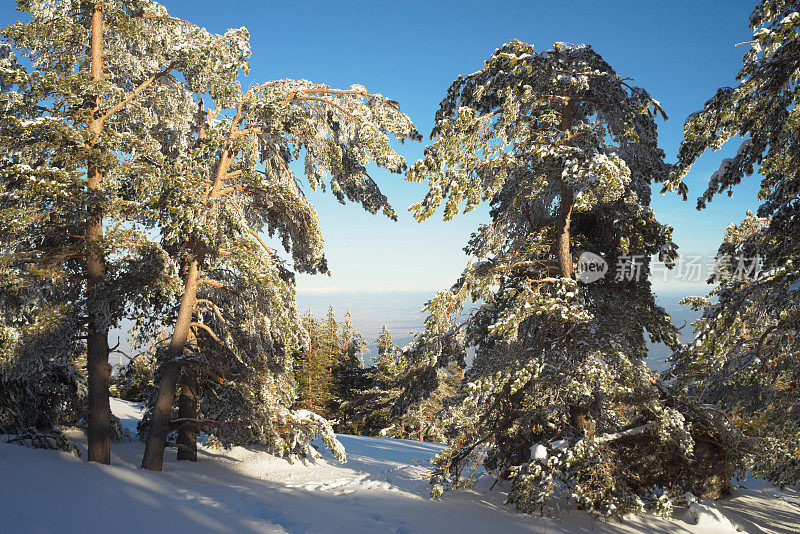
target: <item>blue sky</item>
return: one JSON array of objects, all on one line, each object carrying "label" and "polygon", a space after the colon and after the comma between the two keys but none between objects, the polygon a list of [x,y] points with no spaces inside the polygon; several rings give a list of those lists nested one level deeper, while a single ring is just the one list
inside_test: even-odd
[{"label": "blue sky", "polygon": [[[286,77],[301,77],[342,87],[358,82],[399,102],[425,136],[431,131],[433,116],[447,87],[459,74],[473,72],[501,44],[515,37],[545,50],[558,41],[591,44],[622,75],[629,76],[663,103],[671,119],[660,125],[661,145],[674,161],[686,115],[700,108],[719,86],[734,83],[746,46],[733,46],[750,38],[747,19],[755,3],[749,1],[511,2],[228,2],[220,10],[215,2],[170,2],[173,12],[218,32],[229,26],[247,25],[251,33],[253,52],[251,78],[256,81]],[[299,291],[410,289],[431,290],[450,286],[467,262],[462,250],[472,229],[487,218],[485,207],[447,223],[435,219],[416,224],[405,209],[425,194],[426,185],[404,182],[401,177],[378,171],[374,174],[401,217],[397,224],[365,213],[356,206],[340,206],[328,195],[312,195],[322,220],[333,277],[299,277]],[[733,146],[702,158],[689,177],[690,201],[655,195],[654,206],[660,219],[676,227],[675,239],[683,253],[714,255],[726,223],[740,220],[746,210],[755,206],[755,179],[740,187],[733,199],[720,197],[702,214],[694,210],[694,201],[723,156],[739,147]],[[410,162],[421,156],[423,142],[398,147]],[[663,288],[692,291],[673,282]]]},{"label": "blue sky", "polygon": [[[513,37],[531,43],[542,51],[558,41],[591,44],[621,75],[630,77],[662,102],[671,119],[660,125],[661,144],[671,162],[675,158],[686,115],[700,108],[719,86],[733,84],[747,46],[733,46],[750,38],[747,19],[755,3],[750,1],[563,1],[313,2],[166,0],[165,4],[176,15],[219,33],[230,27],[246,26],[250,31],[253,54],[250,82],[282,78],[304,78],[342,88],[357,82],[398,101],[427,138],[439,102],[448,86],[460,74],[476,71],[493,50]],[[467,261],[462,249],[471,231],[487,218],[485,207],[447,223],[434,219],[418,225],[406,210],[426,193],[426,185],[404,182],[401,176],[378,171],[373,174],[401,217],[397,223],[363,212],[357,205],[340,206],[330,195],[310,194],[320,213],[333,276],[297,277],[300,292],[407,290],[434,290],[451,285]],[[724,227],[756,206],[757,180],[752,179],[737,189],[734,198],[718,197],[705,212],[696,212],[694,200],[704,189],[708,176],[717,168],[721,159],[739,147],[735,141],[721,151],[704,156],[689,175],[690,200],[684,203],[674,196],[653,198],[658,219],[675,227],[675,239],[683,253],[714,255]],[[421,156],[424,142],[397,147],[411,163]],[[4,0],[0,6],[0,25],[16,19],[12,1]],[[659,286],[661,290],[704,291],[675,283]]]}]

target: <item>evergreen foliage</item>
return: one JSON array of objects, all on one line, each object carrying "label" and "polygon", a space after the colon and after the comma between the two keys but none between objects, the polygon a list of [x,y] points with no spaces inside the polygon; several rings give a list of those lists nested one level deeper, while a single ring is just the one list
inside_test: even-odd
[{"label": "evergreen foliage", "polygon": [[349,396],[341,406],[340,418],[347,424],[347,431],[360,435],[391,437],[405,437],[403,425],[395,413],[394,408],[395,401],[400,392],[397,382],[404,368],[404,361],[402,350],[393,343],[390,332],[384,325],[375,342],[378,354],[372,358],[371,366],[365,367],[359,381],[351,383]]},{"label": "evergreen foliage", "polygon": [[232,67],[220,58],[239,46],[242,30],[218,37],[169,16],[164,7],[148,0],[126,0],[97,2],[20,0],[16,5],[30,17],[2,29],[2,38],[27,60],[29,68],[23,67],[4,51],[0,66],[3,89],[0,139],[3,155],[0,165],[0,211],[9,224],[2,227],[2,267],[28,287],[44,287],[37,295],[36,312],[25,320],[32,324],[38,314],[59,314],[61,327],[48,329],[47,357],[74,358],[83,351],[87,352],[89,461],[110,462],[110,431],[108,346],[107,333],[124,316],[162,300],[169,285],[167,253],[150,240],[140,224],[149,183],[160,175],[165,155],[187,147],[186,91],[224,93],[229,90],[218,73]]},{"label": "evergreen foliage", "polygon": [[[395,173],[405,169],[404,159],[392,149],[389,137],[419,139],[415,128],[394,102],[357,85],[341,91],[302,80],[277,80],[242,91],[237,76],[248,71],[249,37],[244,28],[216,35],[171,16],[161,4],[147,0],[90,1],[19,1],[19,7],[31,18],[3,29],[3,38],[26,56],[31,68],[20,67],[7,47],[2,52],[1,186],[2,215],[14,223],[2,228],[4,284],[36,288],[35,313],[57,315],[63,326],[47,347],[51,354],[72,361],[86,350],[89,381],[89,459],[108,463],[110,430],[108,403],[108,332],[124,315],[134,319],[140,340],[156,334],[164,324],[175,326],[169,348],[159,351],[158,388],[143,466],[159,470],[164,443],[169,429],[200,423],[197,417],[171,418],[172,406],[179,378],[184,382],[186,410],[196,411],[197,395],[186,395],[205,374],[237,399],[206,410],[231,422],[223,442],[251,439],[272,440],[278,449],[297,449],[292,427],[320,430],[332,440],[332,433],[320,417],[290,411],[294,395],[290,354],[306,342],[294,303],[293,276],[278,255],[260,240],[260,231],[279,236],[297,269],[309,273],[327,271],[317,217],[287,165],[302,156],[311,188],[328,188],[342,202],[359,202],[368,212],[396,216],[365,167],[370,160]],[[28,315],[17,329],[37,319]],[[201,108],[207,101],[214,109],[209,113]]]},{"label": "evergreen foliage", "polygon": [[[196,340],[199,345],[209,338],[219,345],[219,349],[197,349],[200,354],[214,354],[219,366],[207,359],[193,365],[195,372],[216,374],[223,382],[233,376],[249,376],[237,391],[256,404],[258,415],[239,436],[269,437],[279,450],[297,450],[295,438],[278,438],[296,425],[299,416],[290,410],[294,395],[291,354],[307,342],[294,302],[293,271],[258,237],[261,232],[278,237],[293,260],[293,270],[309,273],[328,272],[317,215],[288,164],[301,157],[310,188],[329,189],[340,202],[359,202],[365,210],[395,218],[394,210],[365,169],[369,161],[397,174],[405,169],[405,160],[391,148],[390,136],[401,141],[420,138],[409,118],[399,110],[397,103],[357,85],[341,90],[303,80],[279,80],[251,86],[247,91],[240,90],[237,69],[230,70],[223,86],[233,90],[211,96],[213,110],[196,112],[191,131],[197,135],[189,150],[173,153],[158,183],[151,184],[154,220],[160,230],[164,248],[171,250],[183,287],[169,345],[160,355],[157,396],[152,408],[143,468],[160,470],[164,444],[173,425],[171,414],[178,383],[192,354],[185,351]],[[196,425],[193,376],[181,387],[186,410],[179,418],[178,425]],[[243,36],[225,63],[239,65],[249,56],[249,45]],[[302,419],[332,438],[333,434],[322,418],[305,415]],[[241,409],[231,398],[221,413]]]},{"label": "evergreen foliage", "polygon": [[[646,339],[677,347],[676,331],[665,311],[655,304],[648,277],[650,256],[659,255],[668,265],[676,255],[671,228],[656,221],[650,205],[650,183],[667,181],[670,169],[657,145],[655,116],[664,112],[645,90],[628,84],[590,46],[559,44],[541,54],[523,42],[512,41],[496,51],[478,72],[457,78],[440,105],[432,135],[434,142],[406,176],[413,181],[427,180],[430,191],[413,209],[418,220],[428,219],[443,202],[445,220],[489,200],[491,223],[477,228],[465,250],[475,258],[452,289],[441,292],[429,303],[426,329],[409,352],[421,366],[402,400],[419,397],[436,385],[435,368],[463,362],[465,347],[475,347],[474,362],[444,421],[451,433],[450,447],[436,458],[433,494],[470,484],[477,463],[513,482],[508,500],[524,511],[544,510],[554,495],[562,495],[588,511],[609,516],[663,507],[663,501],[686,491],[718,497],[739,463],[745,438],[722,417],[687,398],[675,397],[645,365]],[[609,276],[588,285],[575,279],[575,261],[582,250],[601,255],[611,266],[627,258],[639,259],[638,276]],[[485,303],[461,324],[458,312],[468,298]]]},{"label": "evergreen foliage", "polygon": [[[422,139],[398,103],[357,84],[341,90],[306,80],[283,79],[241,86],[249,71],[250,43],[245,27],[217,35],[172,15],[153,0],[17,0],[27,19],[0,29],[0,396],[0,430],[12,443],[78,453],[58,427],[87,422],[89,461],[110,463],[110,441],[130,439],[109,408],[108,331],[132,320],[135,348],[156,347],[126,364],[117,380],[120,397],[148,406],[139,434],[147,441],[141,467],[160,471],[166,445],[176,445],[179,459],[195,460],[200,430],[221,447],[259,443],[294,461],[316,454],[309,442],[318,435],[342,462],[346,454],[333,431],[446,442],[450,446],[435,458],[431,495],[471,485],[484,472],[511,482],[508,501],[524,512],[546,511],[559,498],[592,513],[609,516],[649,510],[666,515],[685,492],[716,499],[748,468],[778,484],[800,483],[800,307],[800,122],[796,105],[800,67],[800,1],[763,0],[749,18],[753,36],[735,87],[722,87],[686,124],[676,166],[667,164],[658,143],[656,118],[667,118],[659,102],[621,76],[590,46],[559,43],[546,52],[514,39],[495,51],[479,71],[456,78],[439,106],[429,146],[410,170],[392,142]],[[424,198],[410,208],[421,222],[441,208],[445,221],[488,201],[490,222],[477,228],[464,249],[472,259],[455,284],[426,303],[426,328],[404,349],[395,345],[386,326],[377,338],[378,354],[366,368],[359,358],[367,345],[349,318],[301,316],[296,306],[295,273],[328,274],[321,226],[304,186],[396,220],[396,213],[367,169],[371,164],[429,186]],[[684,179],[698,157],[736,137],[742,140],[735,157],[724,160],[697,202],[698,210],[757,171],[761,176],[758,210],[726,229],[710,294],[685,300],[704,315],[695,323],[696,341],[683,347],[667,312],[656,304],[648,276],[655,256],[671,268],[677,255],[671,227],[658,221],[650,205],[653,184],[687,197]],[[663,343],[675,352],[668,377],[646,368],[647,341]],[[612,267],[606,276],[591,281],[581,277],[584,252]],[[307,186],[290,168],[300,161]],[[264,234],[281,243],[282,252],[268,246]],[[468,301],[481,305],[465,315]]]},{"label": "evergreen foliage", "polygon": [[135,358],[122,367],[114,382],[118,392],[119,398],[134,402],[143,402],[153,393],[154,387],[154,377],[156,366],[155,358],[146,354]]},{"label": "evergreen foliage", "polygon": [[29,428],[16,431],[14,437],[9,439],[6,443],[13,443],[31,448],[57,450],[69,453],[76,457],[80,458],[80,450],[65,436],[61,430],[54,428],[47,431],[40,431],[30,426]]},{"label": "evergreen foliage", "polygon": [[294,376],[297,382],[297,393],[296,406],[319,414],[335,422],[338,430],[349,429],[348,423],[342,419],[341,406],[352,393],[363,372],[360,355],[364,350],[366,344],[361,334],[353,329],[349,312],[348,311],[343,322],[337,322],[332,306],[325,321],[320,321],[309,311],[302,320],[309,335],[309,346],[295,354]]},{"label": "evergreen foliage", "polygon": [[[375,342],[378,353],[360,375],[359,380],[350,382],[348,399],[341,404],[339,416],[347,424],[342,431],[365,435],[442,442],[446,439],[441,417],[445,400],[456,393],[463,374],[461,368],[455,363],[447,367],[433,370],[438,379],[437,385],[417,399],[401,401],[401,396],[406,392],[405,384],[414,378],[419,369],[409,365],[408,348],[401,348],[393,343],[389,330],[384,326]],[[423,372],[428,371],[427,366],[421,366]],[[401,404],[405,409],[398,409]]]},{"label": "evergreen foliage", "polygon": [[[74,323],[62,301],[68,295],[62,286],[49,285],[47,279],[15,265],[14,242],[0,241],[0,353],[0,433],[22,433],[33,437],[37,431],[48,432],[55,431],[55,426],[78,418],[86,392],[86,382],[76,365],[76,359],[80,358],[81,346],[74,330]],[[0,107],[4,116],[13,112],[16,97],[14,78],[26,74],[9,45],[0,43]],[[9,197],[14,195],[4,177],[0,181],[0,216],[15,216]],[[15,155],[0,144],[0,173],[15,163]],[[21,438],[18,443],[31,445],[61,443],[60,438],[44,436],[33,439]],[[7,220],[0,232],[5,239],[12,232],[5,229],[15,221]],[[0,121],[0,128],[7,127],[9,118]]]},{"label": "evergreen foliage", "polygon": [[[749,20],[753,35],[734,87],[721,87],[702,109],[688,117],[677,163],[669,185],[676,188],[698,157],[709,149],[715,150],[734,137],[742,139],[735,157],[723,160],[718,171],[710,177],[707,190],[697,201],[697,209],[703,209],[720,192],[731,194],[736,186],[756,170],[761,177],[758,212],[748,212],[742,223],[729,225],[718,253],[722,266],[708,282],[717,284],[706,298],[692,297],[686,301],[704,314],[695,324],[696,342],[674,357],[672,372],[687,390],[695,392],[703,402],[713,402],[737,414],[740,422],[748,431],[767,439],[769,452],[758,462],[758,472],[777,484],[796,483],[800,478],[800,360],[798,356],[800,269],[800,155],[797,99],[800,68],[800,3],[780,0],[759,2]],[[759,273],[752,263],[759,256],[762,262]]]}]

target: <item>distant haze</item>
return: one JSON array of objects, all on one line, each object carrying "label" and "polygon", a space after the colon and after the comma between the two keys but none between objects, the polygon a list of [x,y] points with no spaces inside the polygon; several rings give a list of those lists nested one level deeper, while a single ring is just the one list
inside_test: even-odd
[{"label": "distant haze", "polygon": [[[384,324],[391,333],[393,341],[400,346],[408,344],[423,327],[426,316],[421,311],[426,302],[436,294],[432,291],[385,291],[383,292],[332,292],[312,294],[299,294],[297,298],[298,309],[304,314],[309,310],[319,319],[326,317],[329,307],[333,306],[338,320],[342,320],[346,312],[350,311],[354,328],[363,334],[368,344],[369,354],[363,355],[364,364],[369,364],[371,357],[377,354],[374,342]],[[692,294],[705,294],[704,290],[694,292],[682,290],[678,292],[660,291],[657,302],[671,315],[676,326],[681,327],[681,340],[686,343],[693,339],[691,324],[700,314],[678,304],[681,299]],[[649,344],[648,364],[653,370],[663,371],[666,367],[665,359],[670,351],[663,345]]]},{"label": "distant haze", "polygon": [[363,334],[371,353],[364,357],[365,363],[369,363],[370,358],[377,354],[374,342],[384,325],[390,330],[395,345],[404,346],[413,339],[415,333],[422,329],[426,315],[421,312],[424,304],[436,294],[432,291],[384,291],[363,293],[353,292],[337,292],[313,294],[298,294],[297,299],[298,310],[304,315],[309,309],[317,318],[322,319],[326,317],[329,307],[333,306],[338,320],[342,320],[347,311],[350,311],[354,328]]},{"label": "distant haze", "polygon": [[[364,336],[369,352],[362,355],[362,359],[367,366],[377,353],[375,341],[383,325],[390,330],[394,343],[402,347],[408,344],[423,327],[426,315],[421,311],[427,301],[435,295],[435,291],[407,291],[351,292],[340,291],[297,295],[298,310],[303,314],[310,310],[318,319],[325,319],[330,306],[334,307],[337,320],[343,320],[346,312],[350,311],[354,328]],[[693,289],[688,288],[677,291],[658,290],[658,304],[664,307],[671,316],[675,325],[681,328],[681,339],[685,344],[693,339],[691,323],[701,315],[677,303],[687,295],[703,295],[707,290],[703,287]],[[664,346],[649,343],[648,365],[654,370],[661,371],[667,368],[665,360],[670,351]],[[119,339],[121,350],[131,355],[130,345],[126,338],[130,323],[123,321],[123,325],[111,332],[110,342],[115,345]],[[124,364],[129,360],[114,352],[109,359],[112,365]]]}]

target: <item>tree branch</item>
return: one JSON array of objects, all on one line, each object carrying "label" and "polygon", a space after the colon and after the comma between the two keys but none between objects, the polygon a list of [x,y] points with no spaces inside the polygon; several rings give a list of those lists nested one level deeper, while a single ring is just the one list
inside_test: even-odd
[{"label": "tree branch", "polygon": [[211,301],[207,299],[196,299],[196,304],[206,304],[210,306],[220,321],[225,325],[228,324],[222,316],[220,311],[216,305]]},{"label": "tree branch", "polygon": [[774,331],[785,326],[791,322],[791,319],[780,321],[780,322],[768,328],[759,339],[756,348],[756,353],[755,357],[759,360],[761,359],[761,353],[763,345],[767,337]]},{"label": "tree branch", "polygon": [[232,179],[241,175],[245,172],[241,169],[236,171],[230,172],[223,176],[222,180],[227,180]]},{"label": "tree branch", "polygon": [[123,100],[104,113],[100,119],[101,122],[103,122],[115,113],[120,110],[137,96],[154,82],[160,78],[166,75],[176,67],[177,62],[173,62],[160,72],[152,76],[127,95]]},{"label": "tree branch", "polygon": [[653,424],[651,422],[626,430],[614,433],[605,434],[595,438],[595,443],[606,443],[615,441],[623,438],[630,437],[641,434],[652,428]]},{"label": "tree branch", "polygon": [[[505,264],[487,268],[484,266],[479,266],[475,270],[476,274],[495,273],[510,271],[515,269],[542,268],[549,270],[557,266],[557,262],[553,260],[533,260],[531,261],[522,261],[511,264]],[[547,279],[548,281],[557,279]]]},{"label": "tree branch", "polygon": [[248,228],[248,232],[252,235],[269,254],[273,256],[275,255],[275,251],[267,246],[256,232],[250,228]]},{"label": "tree branch", "polygon": [[214,280],[208,279],[201,279],[197,282],[200,284],[204,284],[209,285],[216,288],[223,288],[223,290],[226,286],[220,282]]},{"label": "tree branch", "polygon": [[191,327],[195,328],[199,328],[205,331],[219,344],[225,348],[226,346],[209,327],[201,323],[191,322]]}]

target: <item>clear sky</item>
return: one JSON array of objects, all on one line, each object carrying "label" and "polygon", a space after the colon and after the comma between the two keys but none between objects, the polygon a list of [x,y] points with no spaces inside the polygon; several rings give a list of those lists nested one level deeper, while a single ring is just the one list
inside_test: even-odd
[{"label": "clear sky", "polygon": [[[175,15],[219,33],[230,27],[246,26],[250,30],[253,55],[250,79],[253,83],[280,78],[304,78],[342,88],[356,83],[397,100],[427,138],[438,104],[451,82],[460,74],[476,71],[495,49],[513,37],[533,44],[542,51],[558,41],[590,44],[623,76],[631,77],[663,104],[671,119],[660,124],[661,145],[672,162],[676,155],[686,115],[700,108],[719,86],[733,84],[747,46],[733,46],[750,38],[747,19],[755,4],[749,0],[657,1],[483,1],[389,2],[225,0],[164,0]],[[434,219],[418,225],[406,210],[426,193],[426,185],[404,182],[401,176],[378,171],[372,173],[401,217],[398,223],[365,213],[356,205],[341,206],[329,195],[309,194],[319,210],[333,276],[297,277],[300,292],[401,290],[433,290],[450,286],[463,268],[467,260],[462,250],[472,229],[487,219],[486,207],[447,223]],[[714,255],[726,224],[742,219],[745,211],[756,206],[757,179],[752,178],[737,190],[733,198],[719,197],[703,213],[696,212],[694,199],[703,192],[709,175],[718,167],[721,158],[739,148],[736,142],[722,151],[704,156],[689,175],[690,201],[682,202],[676,196],[660,197],[655,189],[654,204],[659,220],[673,225],[681,253]],[[411,163],[421,156],[424,142],[397,147]],[[1,0],[0,25],[16,19],[13,1]],[[663,290],[679,289],[678,282],[661,286]]]}]

